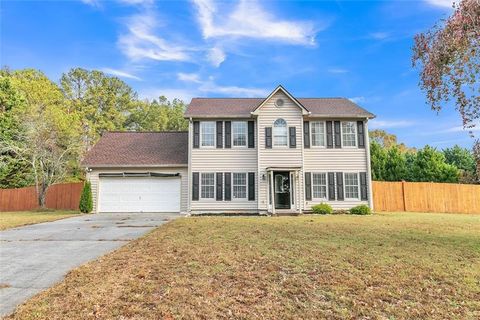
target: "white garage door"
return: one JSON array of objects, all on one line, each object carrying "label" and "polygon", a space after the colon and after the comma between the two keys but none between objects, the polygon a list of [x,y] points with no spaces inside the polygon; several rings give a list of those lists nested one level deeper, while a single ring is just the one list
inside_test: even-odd
[{"label": "white garage door", "polygon": [[126,177],[101,177],[100,182],[99,207],[99,212],[180,212],[180,177]]}]

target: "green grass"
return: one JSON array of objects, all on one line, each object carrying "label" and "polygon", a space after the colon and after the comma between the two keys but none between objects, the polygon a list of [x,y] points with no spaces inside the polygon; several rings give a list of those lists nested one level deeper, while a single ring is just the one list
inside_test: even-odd
[{"label": "green grass", "polygon": [[67,211],[31,211],[9,212],[0,212],[0,230],[3,230],[16,227],[33,224],[61,219],[73,216],[78,215],[78,211]]},{"label": "green grass", "polygon": [[19,308],[12,318],[19,319],[257,319],[480,319],[480,215],[391,213],[368,216],[339,215],[287,217],[194,217],[177,219],[110,254],[70,272],[64,281],[38,295]]}]

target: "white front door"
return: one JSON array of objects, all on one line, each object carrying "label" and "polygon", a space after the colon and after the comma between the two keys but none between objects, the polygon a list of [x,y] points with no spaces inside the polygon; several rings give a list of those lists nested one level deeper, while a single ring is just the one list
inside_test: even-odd
[{"label": "white front door", "polygon": [[181,179],[177,177],[103,177],[100,178],[99,193],[99,212],[180,212],[180,207]]}]

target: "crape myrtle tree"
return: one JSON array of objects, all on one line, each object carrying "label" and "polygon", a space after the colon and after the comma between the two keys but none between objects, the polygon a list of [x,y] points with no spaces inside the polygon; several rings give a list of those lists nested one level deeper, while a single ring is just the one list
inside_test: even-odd
[{"label": "crape myrtle tree", "polygon": [[[480,117],[480,0],[463,0],[454,5],[454,13],[445,20],[440,22],[427,32],[416,35],[414,41],[412,62],[414,66],[420,66],[420,87],[426,94],[427,102],[433,110],[439,112],[447,102],[453,101],[456,109],[460,113],[464,128],[469,129],[473,137],[473,128],[479,125]],[[480,166],[480,141],[477,137],[474,149],[478,169]]]}]

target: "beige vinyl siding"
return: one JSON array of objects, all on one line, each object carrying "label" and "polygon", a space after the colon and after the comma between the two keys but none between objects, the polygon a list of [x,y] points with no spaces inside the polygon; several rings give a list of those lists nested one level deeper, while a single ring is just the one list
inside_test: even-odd
[{"label": "beige vinyl siding", "polygon": [[[207,148],[192,148],[193,138],[192,133],[190,136],[190,175],[194,172],[204,173],[231,172],[231,173],[238,172],[255,172],[255,187],[256,194],[254,202],[247,199],[233,199],[233,186],[232,189],[232,201],[217,201],[214,199],[200,199],[196,201],[191,200],[191,189],[189,193],[190,212],[193,214],[223,212],[257,212],[258,204],[258,194],[257,151],[258,140],[255,141],[255,148],[248,148],[248,131],[247,134],[247,146],[241,147],[237,147],[233,146],[233,140],[231,148],[216,148],[216,143],[214,148],[211,147]],[[217,121],[251,121],[255,119],[214,119]],[[193,132],[193,127],[190,123],[190,132]],[[225,131],[223,127],[223,140]]]},{"label": "beige vinyl siding", "polygon": [[[368,172],[367,165],[367,148],[349,147],[336,148],[316,147],[312,146],[309,148],[304,148],[304,171],[313,173],[330,172]],[[368,204],[368,201],[355,200],[331,201],[319,199],[312,199],[312,201],[306,201],[305,203],[307,211],[311,209],[311,206],[322,202],[329,203],[335,209],[347,209],[360,204]],[[339,119],[313,119],[309,118],[305,121],[334,121]],[[356,121],[359,119],[353,119],[351,120],[344,120],[347,121]],[[367,179],[371,179],[370,178],[367,173]],[[365,142],[368,142],[366,138]]]},{"label": "beige vinyl siding", "polygon": [[99,183],[99,174],[102,173],[130,172],[144,172],[167,173],[180,173],[181,177],[181,192],[180,205],[182,214],[187,212],[188,198],[188,172],[187,167],[167,167],[163,168],[159,167],[149,168],[150,167],[141,168],[121,167],[119,168],[92,168],[92,171],[88,173],[87,178],[91,183],[92,188],[93,206],[93,212],[97,212],[98,203]]},{"label": "beige vinyl siding", "polygon": [[[303,127],[303,123],[302,110],[289,98],[284,93],[279,91],[275,94],[262,106],[257,119],[258,127],[258,168],[260,180],[259,189],[259,210],[264,211],[268,209],[268,180],[261,180],[261,176],[265,174],[268,167],[302,167],[303,163],[302,159],[303,137],[302,133]],[[280,118],[284,119],[287,123],[287,136],[289,127],[296,127],[296,148],[284,147],[276,147],[272,138],[272,149],[265,148],[265,127],[273,127],[274,122]],[[295,205],[291,208],[299,210],[300,202],[299,200],[303,200],[303,172],[300,172],[297,183],[295,185]],[[274,105],[275,101],[280,98],[284,100],[284,105],[280,107]]]}]

